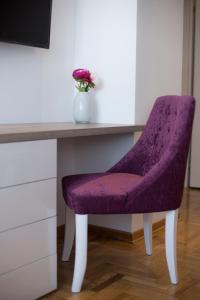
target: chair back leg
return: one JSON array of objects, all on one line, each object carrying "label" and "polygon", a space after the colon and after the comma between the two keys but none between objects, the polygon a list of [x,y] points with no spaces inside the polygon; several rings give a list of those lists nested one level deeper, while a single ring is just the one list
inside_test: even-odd
[{"label": "chair back leg", "polygon": [[177,266],[176,247],[177,226],[178,214],[178,209],[176,210],[166,212],[166,216],[165,233],[165,238],[166,256],[171,282],[176,285],[178,282]]},{"label": "chair back leg", "polygon": [[75,217],[76,230],[75,233],[75,263],[73,279],[72,286],[72,292],[80,292],[82,285],[86,269],[87,261],[87,257],[88,237],[88,215],[82,215],[76,214]]},{"label": "chair back leg", "polygon": [[66,212],[65,229],[64,245],[63,248],[62,261],[68,261],[70,256],[73,244],[75,232],[75,217],[74,213],[71,209],[66,206]]},{"label": "chair back leg", "polygon": [[144,234],[145,244],[146,250],[146,254],[148,255],[152,255],[152,218],[153,214],[151,213],[145,213],[144,215],[143,213],[143,218]]}]

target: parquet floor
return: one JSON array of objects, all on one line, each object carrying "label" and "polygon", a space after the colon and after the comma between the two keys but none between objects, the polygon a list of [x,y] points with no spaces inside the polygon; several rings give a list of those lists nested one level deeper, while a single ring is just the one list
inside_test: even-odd
[{"label": "parquet floor", "polygon": [[[178,285],[172,285],[169,280],[165,257],[164,246],[164,229],[155,232],[153,238],[153,255],[149,257],[145,255],[144,243],[143,239],[137,240],[134,244],[113,240],[94,237],[90,237],[88,259],[88,266],[82,292],[78,294],[71,294],[70,288],[72,277],[74,256],[72,256],[71,261],[66,263],[61,263],[59,258],[59,271],[58,280],[59,286],[57,291],[41,299],[46,300],[133,300],[131,299],[144,300],[148,299],[157,300],[170,300],[174,299],[183,300],[200,300],[200,191],[194,190],[190,190],[184,192],[184,198],[180,213],[180,217],[178,225],[178,240],[177,247],[179,276],[180,280]],[[62,248],[62,241],[59,241],[58,249],[60,255]]]}]

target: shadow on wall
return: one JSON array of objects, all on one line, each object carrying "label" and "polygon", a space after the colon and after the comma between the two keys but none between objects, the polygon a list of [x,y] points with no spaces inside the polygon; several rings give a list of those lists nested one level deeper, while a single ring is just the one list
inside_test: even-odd
[{"label": "shadow on wall", "polygon": [[98,103],[96,94],[93,91],[91,94],[91,122],[98,122],[99,115],[98,110]]},{"label": "shadow on wall", "polygon": [[91,92],[91,122],[99,122],[99,107],[98,98],[98,94],[104,87],[103,79],[102,81],[98,76],[98,79],[94,81],[96,85],[94,90],[92,91]]}]

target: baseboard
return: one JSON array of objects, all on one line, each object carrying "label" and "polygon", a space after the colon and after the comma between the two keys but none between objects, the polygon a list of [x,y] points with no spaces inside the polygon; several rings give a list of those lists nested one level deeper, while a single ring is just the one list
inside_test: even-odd
[{"label": "baseboard", "polygon": [[[143,229],[138,230],[134,233],[130,233],[114,229],[102,227],[90,224],[89,223],[88,230],[89,236],[90,238],[97,237],[104,237],[123,241],[131,243],[136,240],[144,237],[144,234]],[[153,223],[152,228],[153,232],[159,230],[164,227],[165,221],[164,219],[160,220],[160,221]],[[64,225],[62,225],[57,228],[57,233],[58,239],[64,239]]]},{"label": "baseboard", "polygon": [[[161,220],[156,222],[152,224],[152,231],[154,232],[163,228],[165,224],[165,219],[163,219]],[[132,235],[132,243],[135,240],[139,239],[144,237],[144,233],[143,229],[142,229],[135,231]]]},{"label": "baseboard", "polygon": [[132,233],[130,233],[114,229],[102,227],[90,224],[89,225],[88,230],[90,238],[91,237],[102,237],[107,238],[120,240],[128,242],[132,242],[133,238],[132,237]]},{"label": "baseboard", "polygon": [[65,227],[65,225],[61,225],[57,227],[57,239],[59,240],[60,239],[64,239]]}]

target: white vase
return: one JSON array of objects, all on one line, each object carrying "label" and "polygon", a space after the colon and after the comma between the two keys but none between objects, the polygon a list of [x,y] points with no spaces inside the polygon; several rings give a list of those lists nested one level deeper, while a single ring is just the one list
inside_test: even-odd
[{"label": "white vase", "polygon": [[74,121],[77,123],[89,123],[90,119],[90,93],[86,92],[78,92],[75,97],[74,99],[73,108],[73,113]]}]

